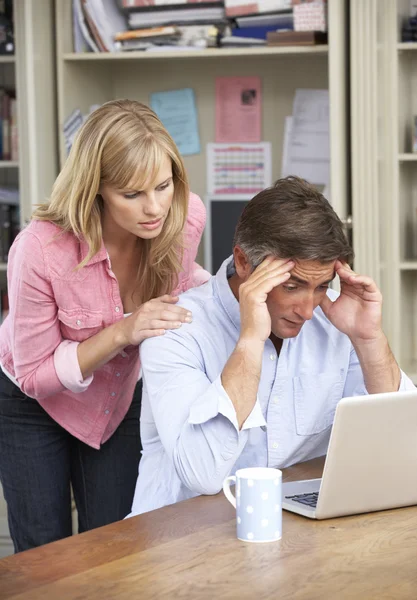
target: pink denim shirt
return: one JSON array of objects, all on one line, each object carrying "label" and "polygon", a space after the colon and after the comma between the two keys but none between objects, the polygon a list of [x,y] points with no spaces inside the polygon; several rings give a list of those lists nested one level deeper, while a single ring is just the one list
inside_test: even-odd
[{"label": "pink denim shirt", "polygon": [[[112,271],[105,245],[81,270],[73,270],[88,253],[88,245],[70,233],[64,233],[53,223],[34,220],[18,235],[9,253],[8,276],[9,313],[0,329],[0,362],[5,371],[15,378],[22,391],[29,396],[35,398],[52,418],[78,439],[95,448],[110,438],[124,417],[130,405],[140,369],[138,346],[129,346],[88,378],[83,380],[77,357],[78,344],[124,317],[118,282]],[[175,293],[180,293],[209,279],[211,275],[194,262],[205,223],[206,214],[204,205],[198,195],[190,194],[189,208],[185,231],[186,246],[183,261],[183,267]]]}]

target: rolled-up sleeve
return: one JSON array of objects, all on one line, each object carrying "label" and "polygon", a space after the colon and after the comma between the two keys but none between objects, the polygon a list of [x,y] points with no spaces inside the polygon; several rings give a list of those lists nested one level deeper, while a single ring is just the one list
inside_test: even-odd
[{"label": "rolled-up sleeve", "polygon": [[9,317],[13,324],[12,348],[16,381],[24,393],[36,399],[42,399],[68,389],[82,391],[91,383],[90,378],[82,382],[75,343],[63,340],[57,315],[57,307],[50,278],[43,255],[43,250],[37,237],[25,231],[13,248],[10,258],[8,286],[9,290]]},{"label": "rolled-up sleeve", "polygon": [[181,337],[171,332],[160,344],[156,338],[143,342],[140,350],[142,362],[145,395],[147,394],[158,434],[165,451],[174,465],[178,476],[184,485],[192,491],[199,494],[215,494],[221,490],[224,479],[229,473],[245,446],[250,428],[266,426],[258,400],[244,426],[239,430],[234,406],[222,385],[220,371],[211,382],[205,372],[197,342],[191,336]]},{"label": "rolled-up sleeve", "polygon": [[77,349],[79,342],[68,340],[64,340],[59,344],[54,353],[54,364],[57,375],[63,386],[75,393],[80,393],[86,391],[93,380],[94,374],[85,379],[83,378],[79,364],[77,353]]}]

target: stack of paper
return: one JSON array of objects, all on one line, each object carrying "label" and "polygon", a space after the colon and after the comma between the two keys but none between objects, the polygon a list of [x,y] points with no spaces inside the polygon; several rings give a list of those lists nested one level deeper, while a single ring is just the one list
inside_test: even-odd
[{"label": "stack of paper", "polygon": [[330,152],[329,147],[329,95],[327,89],[297,89],[295,96],[292,116],[286,117],[285,126],[282,163],[282,176],[296,175],[305,179],[311,183],[325,186],[329,185]]}]

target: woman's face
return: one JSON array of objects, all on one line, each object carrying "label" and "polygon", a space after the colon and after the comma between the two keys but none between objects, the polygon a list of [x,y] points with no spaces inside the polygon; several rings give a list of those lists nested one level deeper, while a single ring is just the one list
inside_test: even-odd
[{"label": "woman's face", "polygon": [[115,233],[119,231],[122,234],[130,233],[140,238],[147,239],[153,239],[159,235],[170,210],[174,193],[174,186],[171,159],[166,154],[154,181],[146,181],[142,190],[130,189],[117,189],[109,185],[101,185],[100,192],[103,199],[103,229]]}]

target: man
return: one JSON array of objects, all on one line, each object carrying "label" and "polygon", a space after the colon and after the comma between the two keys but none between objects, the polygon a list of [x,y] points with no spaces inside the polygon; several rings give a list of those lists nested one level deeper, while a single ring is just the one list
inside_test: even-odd
[{"label": "man", "polygon": [[[193,323],[144,342],[141,347],[144,388],[141,422],[143,453],[131,515],[144,512],[200,494],[215,494],[221,490],[224,478],[239,468],[258,466],[283,467],[325,454],[336,407],[342,397],[415,388],[413,384],[399,369],[381,327],[381,293],[371,278],[355,274],[348,265],[353,257],[340,220],[329,204],[317,190],[299,178],[290,177],[277,181],[273,187],[263,191],[248,203],[237,225],[232,257],[228,258],[208,283],[181,296],[180,304],[193,312]],[[341,283],[341,295],[327,288],[337,274]]]}]

